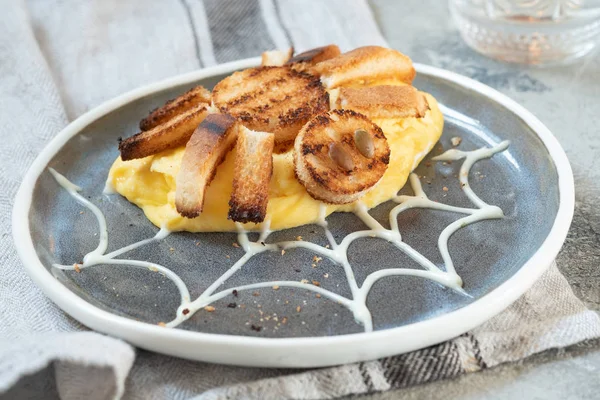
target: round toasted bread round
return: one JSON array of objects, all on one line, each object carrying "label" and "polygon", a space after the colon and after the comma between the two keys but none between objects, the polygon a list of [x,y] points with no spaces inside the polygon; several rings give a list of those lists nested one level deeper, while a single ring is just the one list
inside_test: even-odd
[{"label": "round toasted bread round", "polygon": [[239,119],[247,128],[258,131],[273,132],[275,139],[275,149],[281,152],[292,147],[294,139],[303,125],[307,123],[314,115],[327,111],[329,107],[329,98],[318,77],[302,72],[296,71],[288,66],[280,67],[259,67],[237,72],[227,77],[217,84],[213,90],[212,97],[213,105],[223,113],[227,113]]},{"label": "round toasted bread round", "polygon": [[295,140],[294,147],[294,164],[296,177],[305,187],[308,193],[315,199],[332,204],[344,204],[356,201],[372,188],[383,176],[388,166],[390,155],[390,149],[382,129],[365,116],[352,110],[340,109],[317,115],[302,128]]}]

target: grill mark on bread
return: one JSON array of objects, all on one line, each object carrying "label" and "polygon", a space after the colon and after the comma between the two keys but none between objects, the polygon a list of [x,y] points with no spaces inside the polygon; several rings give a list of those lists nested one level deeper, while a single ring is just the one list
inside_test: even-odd
[{"label": "grill mark on bread", "polygon": [[[340,204],[349,203],[355,201],[362,196],[379,181],[385,172],[389,163],[390,150],[385,136],[380,128],[365,116],[352,110],[333,110],[327,113],[316,116],[302,128],[295,142],[294,164],[296,177],[305,187],[308,193],[315,199],[329,203]],[[361,154],[354,142],[354,132],[358,129],[363,129],[370,135],[374,143],[374,155],[373,159],[368,159]],[[352,160],[352,163],[333,159],[330,154],[330,149],[332,145],[338,146],[340,151]]]},{"label": "grill mark on bread", "polygon": [[289,59],[286,64],[291,66],[296,69],[304,70],[320,62],[328,60],[338,56],[341,54],[339,47],[333,44],[325,46],[314,48],[298,54]]},{"label": "grill mark on bread", "polygon": [[282,67],[258,67],[234,73],[217,84],[213,91],[213,103],[221,112],[230,114],[242,121],[247,128],[258,131],[271,132],[275,135],[275,151],[283,151],[289,149],[299,130],[313,115],[327,111],[329,107],[329,98],[318,77],[304,72],[294,70],[288,66]]},{"label": "grill mark on bread", "polygon": [[205,129],[207,134],[218,136],[222,136],[229,127],[231,123],[229,118],[212,118],[207,119],[203,125],[203,129]]},{"label": "grill mark on bread", "polygon": [[234,145],[237,137],[238,127],[235,117],[225,114],[210,114],[196,129],[187,144],[180,169],[176,179],[176,208],[179,214],[187,218],[195,218],[202,213],[206,190],[216,173],[217,168]]},{"label": "grill mark on bread", "polygon": [[140,132],[130,137],[119,142],[119,149],[121,157],[124,161],[141,158],[156,154],[163,151],[176,148],[185,145],[198,125],[202,122],[208,113],[208,106],[202,103],[176,116],[164,123],[149,130]]},{"label": "grill mark on bread", "polygon": [[162,107],[156,108],[150,112],[148,116],[141,120],[139,126],[141,131],[146,131],[151,129],[164,123],[178,115],[202,103],[209,104],[211,100],[211,93],[202,86],[196,86],[175,99],[168,100]]},{"label": "grill mark on bread", "polygon": [[238,222],[246,223],[250,222],[259,223],[264,221],[267,212],[269,185],[272,174],[272,158],[274,143],[274,135],[270,133],[252,131],[242,126],[239,130],[236,148],[236,157],[234,169],[233,189],[229,203],[228,219]]}]

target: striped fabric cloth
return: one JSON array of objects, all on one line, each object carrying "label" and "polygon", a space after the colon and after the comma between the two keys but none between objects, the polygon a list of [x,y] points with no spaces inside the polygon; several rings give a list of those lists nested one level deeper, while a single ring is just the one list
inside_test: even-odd
[{"label": "striped fabric cloth", "polygon": [[10,211],[16,190],[28,166],[46,143],[70,121],[104,101],[136,87],[171,76],[228,61],[259,55],[263,50],[294,48],[299,51],[334,42],[345,50],[368,44],[385,45],[365,0],[166,0],[160,1],[132,0],[0,0],[0,189],[0,383],[0,398],[126,399],[283,399],[324,399],[389,390],[456,376],[522,358],[548,348],[566,346],[600,334],[600,319],[581,304],[555,266],[520,300],[494,319],[470,333],[431,348],[380,360],[324,369],[302,371],[242,368],[193,362],[137,350],[122,341],[88,331],[48,301],[25,274],[10,239]]}]

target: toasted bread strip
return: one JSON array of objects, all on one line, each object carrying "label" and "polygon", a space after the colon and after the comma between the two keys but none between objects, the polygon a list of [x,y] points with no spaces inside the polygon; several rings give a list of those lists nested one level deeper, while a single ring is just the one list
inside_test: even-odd
[{"label": "toasted bread strip", "polygon": [[259,223],[264,221],[267,210],[269,186],[272,173],[272,158],[274,143],[274,135],[270,133],[252,131],[242,126],[239,130],[236,148],[236,155],[233,184],[233,189],[229,204],[228,218],[234,221],[245,223],[250,222]]},{"label": "toasted bread strip", "polygon": [[187,144],[180,169],[176,179],[176,198],[175,202],[177,211],[183,216],[189,218],[197,217],[202,212],[205,192],[216,172],[217,167],[224,159],[235,143],[238,131],[238,125],[234,117],[224,114],[210,114],[196,129]]},{"label": "toasted bread strip", "polygon": [[294,49],[295,48],[291,47],[286,51],[279,50],[267,51],[263,52],[261,58],[261,66],[281,66],[287,63],[293,55]]},{"label": "toasted bread strip", "polygon": [[168,101],[161,107],[155,109],[145,118],[141,120],[139,126],[142,131],[149,130],[159,125],[163,124],[177,115],[181,114],[202,103],[210,104],[211,98],[210,100],[211,92],[201,86],[196,86],[177,98]]},{"label": "toasted bread strip", "polygon": [[410,58],[395,50],[376,46],[369,46],[359,48],[343,54],[339,56],[316,64],[311,70],[321,76],[321,81],[327,89],[330,89],[350,84],[354,86],[358,82],[363,81],[366,83],[377,80],[388,79],[393,79],[410,84],[416,74]]},{"label": "toasted bread strip", "polygon": [[303,125],[315,115],[329,109],[329,98],[318,77],[306,73],[293,70],[288,66],[283,67],[263,67],[253,68],[234,73],[217,84],[213,90],[213,104],[223,113],[228,113],[239,119],[243,125],[252,130],[275,133],[275,146],[280,149],[282,145],[292,145],[295,137]]},{"label": "toasted bread strip", "polygon": [[423,93],[412,86],[406,85],[401,86],[381,86],[350,88],[341,88],[332,90],[331,99],[335,98],[332,108],[343,109],[350,109],[363,114],[370,118],[406,118],[411,117],[422,118],[429,109],[429,106]]},{"label": "toasted bread strip", "polygon": [[150,130],[141,132],[120,142],[118,147],[123,161],[146,157],[170,149],[176,148],[187,143],[187,142],[196,128],[204,119],[208,113],[208,104],[199,104],[189,110]]},{"label": "toasted bread strip", "polygon": [[329,45],[308,50],[294,56],[287,61],[287,64],[291,64],[293,68],[298,68],[303,69],[316,64],[320,62],[328,60],[338,56],[342,53],[337,45],[331,44],[333,45]]},{"label": "toasted bread strip", "polygon": [[294,148],[294,164],[296,176],[313,198],[329,203],[338,204],[350,203],[357,200],[370,190],[383,176],[389,164],[390,150],[386,139],[381,129],[365,116],[351,110],[333,110],[328,113],[318,115],[304,126],[296,138]]}]

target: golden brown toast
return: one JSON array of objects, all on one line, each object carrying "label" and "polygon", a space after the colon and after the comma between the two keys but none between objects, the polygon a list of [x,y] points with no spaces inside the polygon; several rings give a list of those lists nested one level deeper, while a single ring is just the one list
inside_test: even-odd
[{"label": "golden brown toast", "polygon": [[361,82],[365,84],[378,80],[391,79],[410,84],[414,78],[416,73],[410,58],[395,50],[376,46],[365,46],[317,64],[312,68],[313,72],[321,76],[321,81],[327,89],[350,85],[355,86],[360,85]]},{"label": "golden brown toast", "polygon": [[124,161],[150,156],[169,149],[173,149],[185,145],[198,125],[202,122],[208,113],[208,104],[201,103],[182,113],[174,117],[163,124],[149,130],[138,133],[133,136],[119,142],[119,150]]},{"label": "golden brown toast", "polygon": [[234,145],[237,137],[238,125],[234,117],[224,114],[209,114],[196,129],[187,144],[180,169],[176,181],[176,198],[175,202],[177,211],[183,216],[189,218],[197,217],[202,212],[205,192],[216,172],[217,168]]},{"label": "golden brown toast", "polygon": [[281,149],[293,145],[293,141],[301,127],[314,115],[329,110],[329,98],[318,78],[312,75],[294,70],[288,66],[282,67],[259,67],[237,72],[224,79],[215,86],[212,97],[214,106],[218,108],[221,112],[230,114],[239,119],[246,128],[258,131],[274,133],[276,148]]},{"label": "golden brown toast", "polygon": [[270,133],[253,131],[241,126],[238,132],[236,147],[236,154],[233,183],[233,189],[229,203],[230,209],[227,217],[233,221],[245,223],[250,222],[259,223],[264,221],[267,210],[269,187],[273,167],[272,158],[274,143],[274,135]]},{"label": "golden brown toast", "polygon": [[293,47],[291,47],[285,51],[280,50],[266,51],[262,53],[261,60],[261,66],[282,66],[288,62],[292,56],[294,51]]},{"label": "golden brown toast", "polygon": [[350,203],[358,199],[374,186],[383,176],[389,163],[390,151],[387,141],[381,129],[365,116],[351,110],[334,110],[317,116],[302,128],[295,141],[294,150],[294,164],[296,176],[313,198],[329,203],[338,204]]},{"label": "golden brown toast", "polygon": [[150,112],[148,116],[140,121],[139,128],[143,131],[149,130],[159,125],[163,124],[174,117],[181,114],[202,103],[209,105],[211,100],[211,93],[202,86],[196,86],[177,98],[168,101],[161,107],[157,108]]},{"label": "golden brown toast", "polygon": [[338,56],[341,54],[340,50],[338,46],[333,44],[308,50],[292,57],[286,62],[291,66],[296,69],[304,70],[320,62],[328,60]]},{"label": "golden brown toast", "polygon": [[424,117],[429,108],[425,95],[412,86],[406,85],[401,86],[381,86],[333,89],[330,93],[332,108],[341,109],[350,109],[363,114],[370,118],[406,118],[413,117],[420,118]]}]

